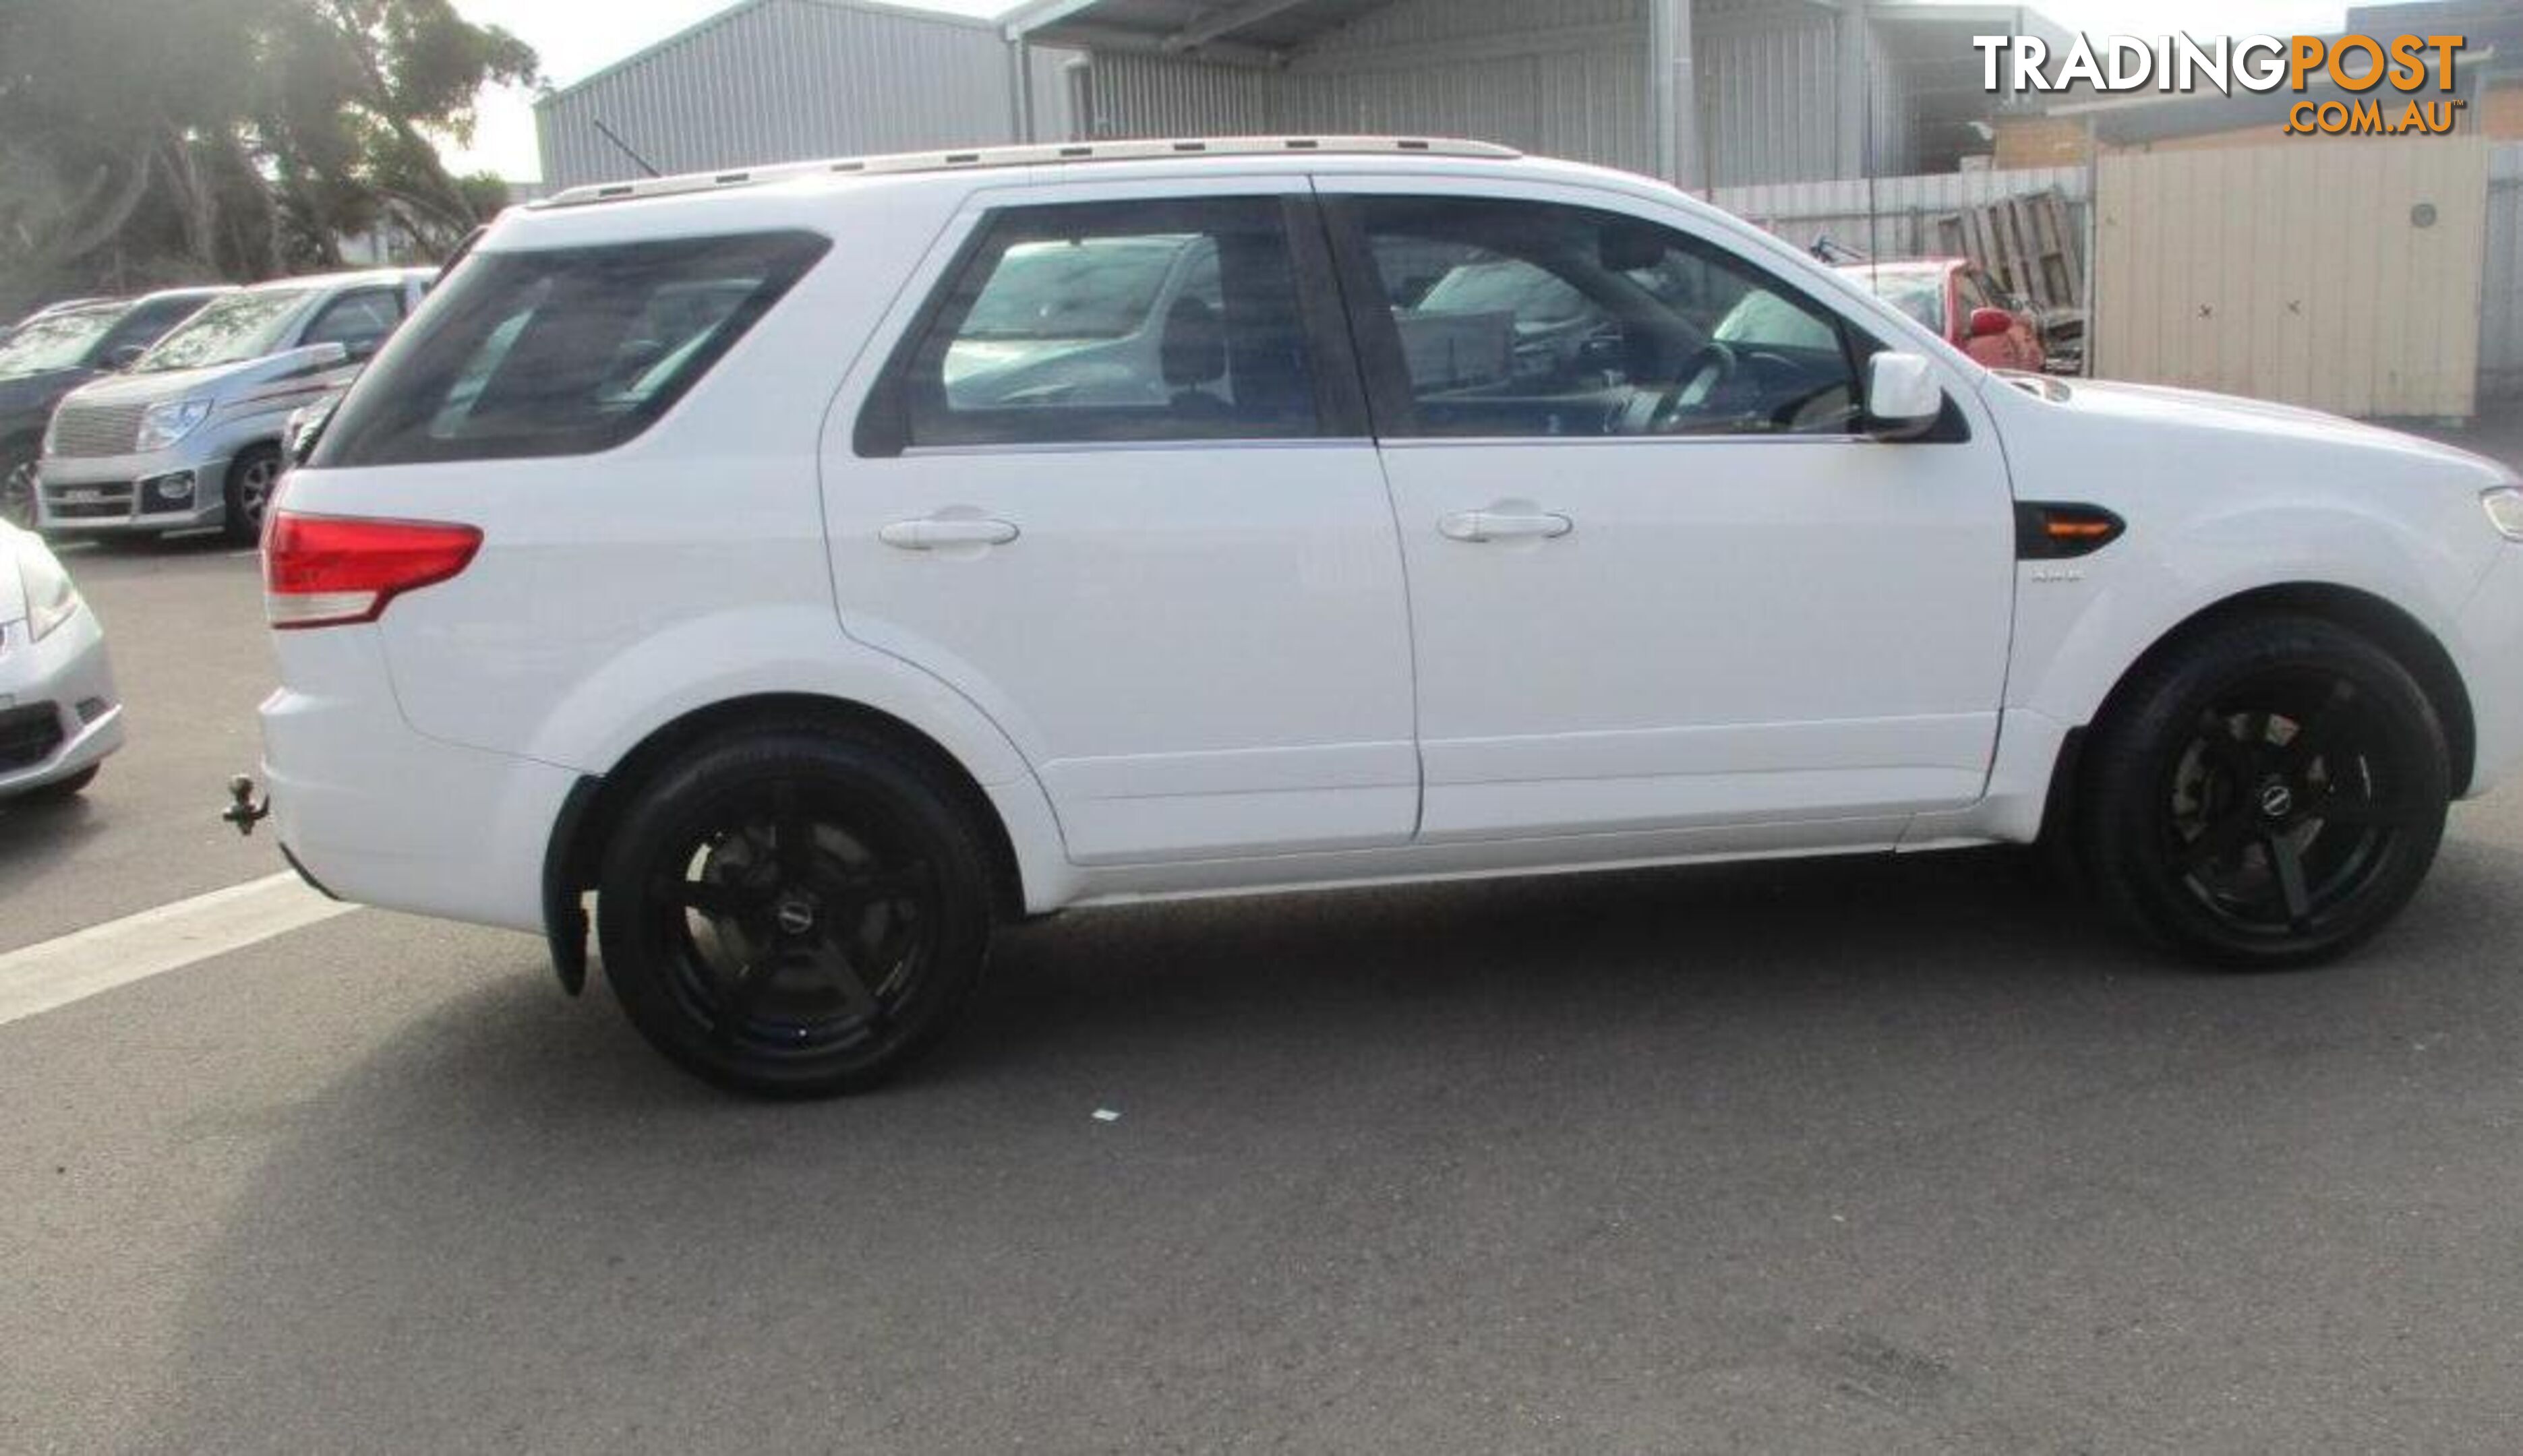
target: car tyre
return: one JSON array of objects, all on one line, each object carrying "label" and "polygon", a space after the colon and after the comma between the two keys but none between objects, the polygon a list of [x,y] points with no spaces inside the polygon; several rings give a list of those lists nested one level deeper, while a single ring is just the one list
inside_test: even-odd
[{"label": "car tyre", "polygon": [[259,540],[262,520],[282,474],[282,455],[277,446],[258,445],[240,452],[230,464],[223,490],[222,532],[231,542],[253,544]]},{"label": "car tyre", "polygon": [[606,978],[640,1033],[677,1064],[722,1087],[764,1097],[814,1097],[867,1089],[900,1071],[937,1041],[979,981],[991,935],[990,861],[959,797],[921,762],[870,737],[806,725],[764,728],[706,744],[665,772],[638,796],[609,837],[597,885],[599,941]]},{"label": "car tyre", "polygon": [[2234,621],[2146,664],[2115,696],[2086,754],[2074,832],[2088,879],[2105,908],[2145,937],[2213,965],[2273,970],[2332,960],[2374,934],[2404,906],[2426,874],[2442,839],[2450,795],[2450,758],[2443,727],[2427,695],[2398,661],[2363,637],[2324,619],[2286,614]]}]

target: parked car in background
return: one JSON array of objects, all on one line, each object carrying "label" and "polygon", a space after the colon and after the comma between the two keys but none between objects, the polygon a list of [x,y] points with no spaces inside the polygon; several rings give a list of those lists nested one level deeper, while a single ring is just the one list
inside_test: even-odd
[{"label": "parked car in background", "polygon": [[[500,216],[406,337],[353,388],[268,525],[262,560],[281,687],[262,705],[269,814],[292,864],[342,899],[546,933],[571,989],[587,974],[587,893],[618,1004],[677,1062],[730,1086],[789,1095],[867,1086],[930,1045],[976,985],[997,922],[1081,904],[1745,857],[2062,841],[2127,926],[2208,963],[2268,968],[2333,959],[2390,922],[2428,873],[2450,806],[2523,765],[2523,476],[2462,450],[2302,410],[2167,389],[1992,374],[1853,278],[1661,182],[1465,142],[1242,138],[929,155],[585,188]],[[1153,346],[1110,352],[1090,388],[974,390],[958,352],[1041,316],[1040,259],[1182,249],[1212,245],[1217,304],[1150,305],[1149,268],[1085,269],[1051,296]],[[1584,297],[1616,365],[1460,368],[1448,338],[1496,361],[1572,317],[1557,288],[1483,287],[1476,310],[1414,309],[1445,271],[1511,258]]]},{"label": "parked car in background", "polygon": [[0,344],[5,344],[27,326],[55,314],[117,301],[107,296],[94,296],[56,301],[33,310],[13,323],[0,325]]},{"label": "parked car in background", "polygon": [[353,378],[416,305],[435,270],[391,269],[278,280],[240,290],[213,303],[156,344],[123,373],[74,390],[56,408],[39,464],[39,525],[50,536],[148,533],[219,525],[238,541],[252,540],[283,465],[281,435],[292,411]]},{"label": "parked car in background", "polygon": [[31,528],[36,518],[35,474],[43,434],[53,409],[65,395],[104,373],[125,368],[161,337],[232,287],[171,289],[125,301],[94,301],[45,311],[23,323],[0,349],[0,520]]},{"label": "parked car in background", "polygon": [[2007,296],[1981,268],[1965,258],[1936,258],[1842,263],[1838,270],[1857,280],[1988,367],[2040,373],[2045,361],[2045,346],[2038,317]]},{"label": "parked car in background", "polygon": [[122,745],[122,718],[101,627],[41,537],[0,522],[0,801],[66,797],[80,792],[94,777],[103,759]]}]

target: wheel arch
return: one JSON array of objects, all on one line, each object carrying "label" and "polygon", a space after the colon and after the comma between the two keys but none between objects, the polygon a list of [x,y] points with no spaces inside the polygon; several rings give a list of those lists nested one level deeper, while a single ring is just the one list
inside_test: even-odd
[{"label": "wheel arch", "polygon": [[2083,724],[2070,730],[2054,763],[2043,824],[2044,837],[2063,827],[2075,807],[2074,782],[2084,743],[2093,728],[2117,712],[2133,682],[2152,667],[2214,630],[2250,617],[2283,613],[2315,617],[2373,640],[2408,670],[2435,709],[2446,733],[2452,796],[2466,792],[2476,763],[2476,720],[2468,689],[2451,654],[2432,631],[2402,607],[2370,592],[2333,583],[2300,581],[2261,586],[2229,594],[2193,612],[2163,633],[2121,672]]},{"label": "wheel arch", "polygon": [[980,834],[990,862],[992,902],[997,913],[1012,919],[1025,914],[1025,881],[1012,831],[992,797],[971,771],[934,737],[904,719],[865,703],[806,692],[766,692],[726,699],[690,711],[650,731],[604,774],[585,776],[553,827],[546,869],[547,929],[557,933],[566,928],[552,923],[556,909],[575,910],[577,895],[595,885],[603,848],[625,810],[659,774],[705,741],[772,723],[816,727],[874,739],[913,759],[937,775]]}]

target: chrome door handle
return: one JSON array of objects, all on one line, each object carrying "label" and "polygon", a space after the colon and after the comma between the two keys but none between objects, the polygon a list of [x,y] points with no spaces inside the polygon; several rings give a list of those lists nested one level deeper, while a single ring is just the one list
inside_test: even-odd
[{"label": "chrome door handle", "polygon": [[1447,514],[1437,523],[1441,534],[1452,540],[1474,542],[1517,539],[1551,539],[1565,536],[1573,530],[1573,522],[1567,515],[1550,512],[1519,513],[1486,510],[1475,510]]},{"label": "chrome door handle", "polygon": [[990,518],[931,517],[889,523],[879,529],[878,539],[886,544],[908,550],[929,550],[944,547],[998,545],[1018,540],[1020,530],[1014,523]]}]

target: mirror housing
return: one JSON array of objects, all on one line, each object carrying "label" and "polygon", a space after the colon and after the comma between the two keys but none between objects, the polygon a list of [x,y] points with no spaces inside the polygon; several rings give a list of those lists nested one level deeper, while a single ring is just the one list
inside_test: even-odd
[{"label": "mirror housing", "polygon": [[1924,434],[1935,427],[1944,407],[1944,395],[1931,362],[1921,354],[1886,350],[1868,359],[1865,398],[1869,432],[1880,440],[1903,440]]},{"label": "mirror housing", "polygon": [[257,363],[257,377],[265,380],[278,380],[302,377],[340,368],[351,362],[347,349],[339,341],[304,345],[278,352]]},{"label": "mirror housing", "polygon": [[2013,330],[2016,320],[2007,310],[1990,305],[1973,309],[1969,317],[1967,337],[1974,339],[2008,335]]},{"label": "mirror housing", "polygon": [[146,352],[148,346],[139,344],[125,344],[113,349],[104,358],[104,365],[108,370],[119,372],[126,370]]}]

